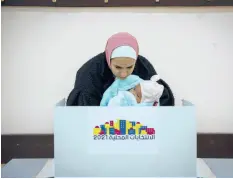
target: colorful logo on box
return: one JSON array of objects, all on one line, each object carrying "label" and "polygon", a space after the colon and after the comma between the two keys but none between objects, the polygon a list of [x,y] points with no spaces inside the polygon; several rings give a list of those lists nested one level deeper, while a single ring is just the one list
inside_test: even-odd
[{"label": "colorful logo on box", "polygon": [[106,123],[99,126],[95,126],[95,127],[93,130],[94,140],[117,139],[125,140],[128,139],[137,139],[139,140],[144,139],[142,140],[151,139],[155,139],[155,129],[142,124],[139,122],[119,119],[114,122],[115,121],[104,122]]}]

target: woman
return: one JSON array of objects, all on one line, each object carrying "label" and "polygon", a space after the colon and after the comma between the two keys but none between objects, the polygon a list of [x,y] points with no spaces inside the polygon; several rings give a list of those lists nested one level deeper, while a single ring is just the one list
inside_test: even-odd
[{"label": "woman", "polygon": [[[76,79],[74,88],[71,92],[67,100],[67,106],[99,106],[104,92],[111,85],[115,79],[115,77],[123,79],[132,74],[137,75],[144,80],[149,80],[152,76],[157,74],[153,67],[148,60],[138,54],[139,50],[138,44],[136,38],[128,33],[117,33],[108,39],[105,50],[105,52],[99,54],[91,59],[82,66],[78,71],[76,75]],[[172,92],[169,87],[164,81],[160,79],[158,83],[164,86],[164,90],[162,95],[160,99],[160,106],[174,106],[174,98]],[[124,47],[120,50],[125,54],[113,53],[117,47]],[[137,53],[133,53],[132,49],[136,52]],[[128,55],[125,55],[126,50]]]}]

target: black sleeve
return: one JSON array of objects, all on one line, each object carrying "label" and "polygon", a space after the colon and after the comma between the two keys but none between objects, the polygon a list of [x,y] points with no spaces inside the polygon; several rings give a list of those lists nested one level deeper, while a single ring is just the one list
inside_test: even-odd
[{"label": "black sleeve", "polygon": [[99,100],[100,101],[101,100],[95,99],[97,98],[93,95],[89,94],[85,92],[81,93],[77,99],[77,106],[99,106],[100,104]]},{"label": "black sleeve", "polygon": [[164,87],[164,90],[162,96],[160,98],[160,106],[169,106],[172,104],[169,104],[169,100],[170,98],[169,94],[168,89]]},{"label": "black sleeve", "polygon": [[99,106],[100,104],[100,99],[97,99],[97,96],[93,95],[89,92],[87,91],[83,91],[79,92],[74,88],[71,92],[69,96],[68,95],[67,104],[65,105],[70,106]]},{"label": "black sleeve", "polygon": [[164,86],[164,90],[162,96],[160,98],[160,106],[174,106],[175,104],[175,100],[172,92],[170,88],[166,82],[163,80],[161,79],[157,82],[160,84]]}]

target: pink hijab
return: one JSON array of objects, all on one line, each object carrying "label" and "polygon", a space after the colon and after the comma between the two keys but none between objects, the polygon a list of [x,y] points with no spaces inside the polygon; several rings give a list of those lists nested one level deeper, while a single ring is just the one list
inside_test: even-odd
[{"label": "pink hijab", "polygon": [[126,32],[121,32],[116,34],[115,34],[110,37],[107,42],[105,50],[106,58],[108,65],[110,66],[111,55],[114,49],[121,46],[128,46],[132,47],[135,51],[138,57],[139,49],[138,43],[135,37],[130,34]]}]

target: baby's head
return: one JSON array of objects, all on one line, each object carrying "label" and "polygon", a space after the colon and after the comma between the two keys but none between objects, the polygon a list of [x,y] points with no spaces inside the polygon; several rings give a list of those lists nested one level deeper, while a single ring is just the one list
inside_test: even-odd
[{"label": "baby's head", "polygon": [[164,88],[164,86],[157,83],[157,82],[159,79],[158,75],[154,75],[156,76],[152,76],[150,80],[145,80],[141,81],[138,85],[133,88],[134,89],[129,90],[135,97],[137,101],[137,103],[150,103],[159,102],[159,100],[162,95]]},{"label": "baby's head", "polygon": [[137,103],[140,103],[142,98],[141,86],[139,83],[138,85],[128,91],[131,93],[135,96]]}]

